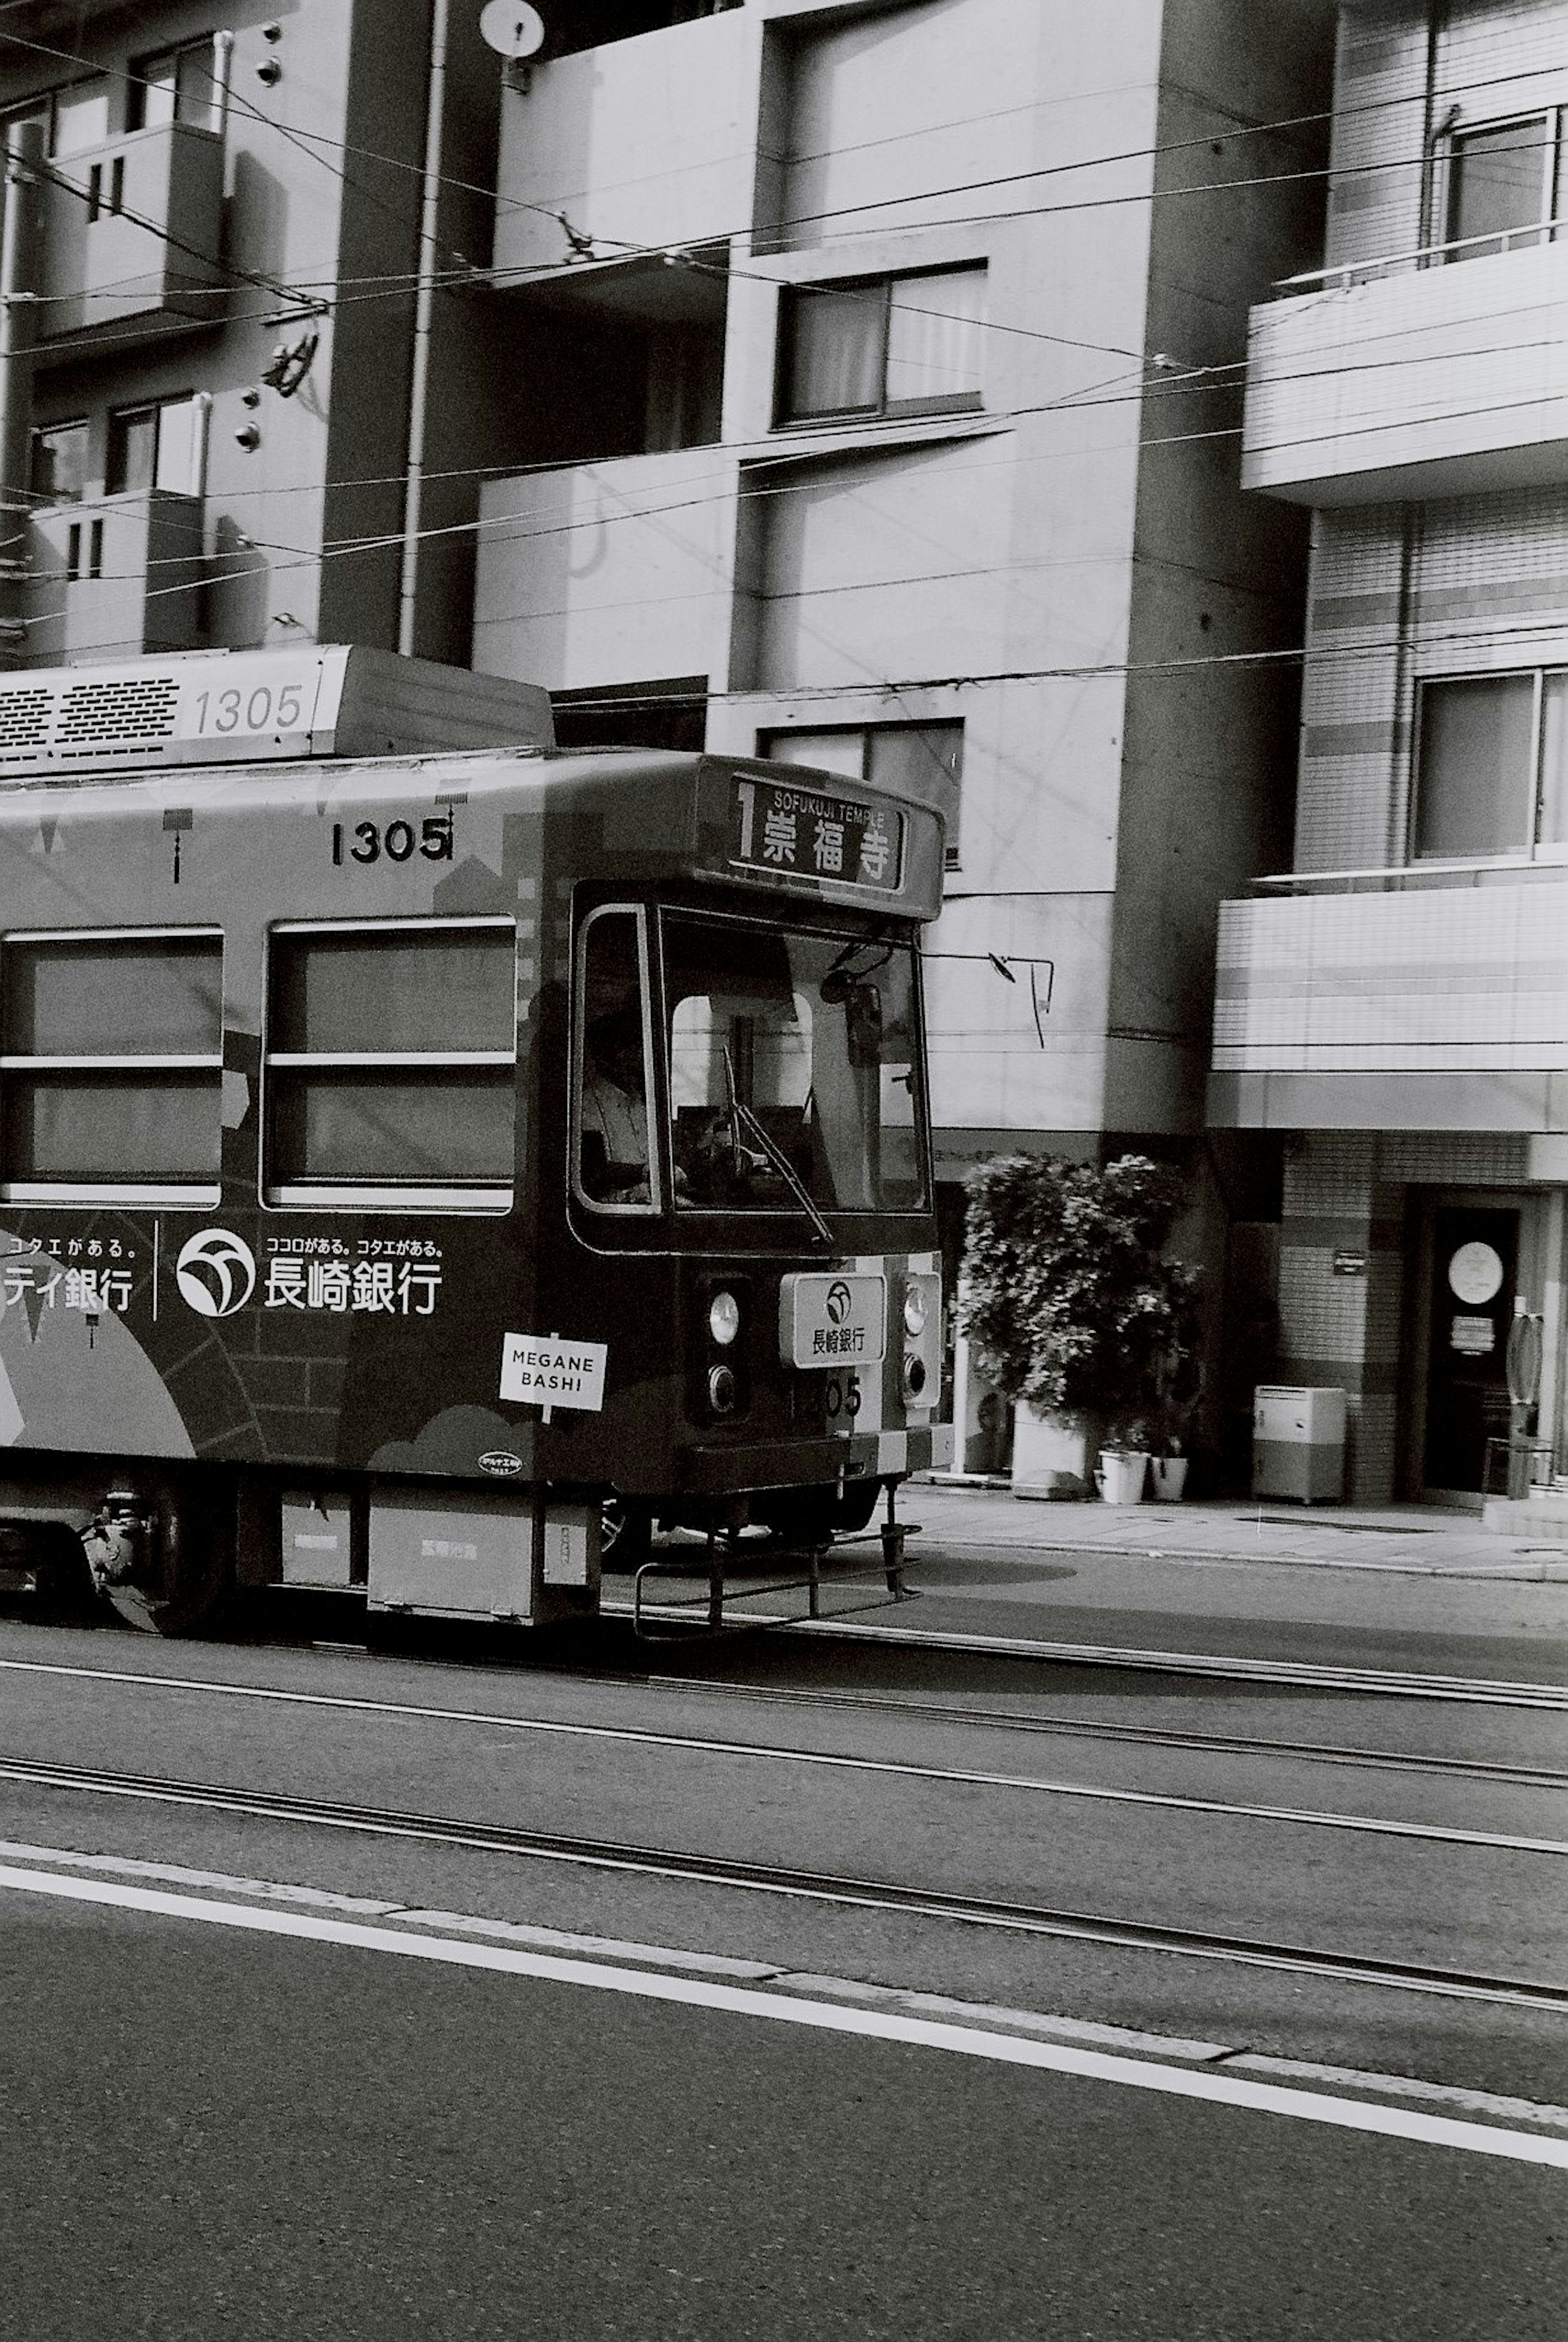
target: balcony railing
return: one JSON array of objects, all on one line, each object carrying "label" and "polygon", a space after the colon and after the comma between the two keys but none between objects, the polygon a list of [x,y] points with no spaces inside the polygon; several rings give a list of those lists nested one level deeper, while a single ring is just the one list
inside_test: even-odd
[{"label": "balcony railing", "polygon": [[508,86],[504,94],[493,265],[502,285],[591,255],[606,260],[724,242],[750,225],[756,199],[762,35],[754,11],[739,8],[553,59],[529,70],[525,87]]},{"label": "balcony railing", "polygon": [[1336,289],[1447,264],[1531,248],[1551,243],[1568,231],[1568,215],[1527,226],[1404,248],[1397,253],[1329,265],[1277,281],[1272,288],[1274,298],[1286,298],[1320,289]]},{"label": "balcony railing", "polygon": [[1386,893],[1561,880],[1568,876],[1568,849],[1552,848],[1532,856],[1495,856],[1477,858],[1433,859],[1399,865],[1317,872],[1295,872],[1259,876],[1252,884],[1264,896],[1313,893]]},{"label": "balcony railing", "polygon": [[[1497,237],[1346,265],[1279,288],[1283,295],[1254,308],[1250,320],[1243,485],[1306,503],[1333,505],[1450,495],[1568,479],[1568,238],[1543,244],[1540,229],[1533,248],[1463,255],[1473,246],[1496,245]],[[1427,265],[1457,251],[1463,265]]]},{"label": "balcony railing", "polygon": [[[1325,874],[1304,883],[1332,889],[1221,906],[1213,1066],[1219,1074],[1304,1074],[1558,1071],[1568,1067],[1568,864],[1509,866],[1493,863],[1433,866],[1431,884],[1390,889],[1389,881],[1426,879],[1429,871]],[[1378,891],[1359,891],[1362,878],[1384,882]]]},{"label": "balcony railing", "polygon": [[63,355],[105,341],[120,347],[177,328],[220,319],[226,292],[219,260],[225,147],[218,135],[188,124],[173,123],[121,136],[95,148],[49,163],[43,192],[39,342],[46,355]]},{"label": "balcony railing", "polygon": [[187,650],[200,644],[201,590],[204,580],[202,505],[199,499],[163,489],[42,508],[33,515],[32,573],[27,601],[27,664],[55,666],[79,656]]}]

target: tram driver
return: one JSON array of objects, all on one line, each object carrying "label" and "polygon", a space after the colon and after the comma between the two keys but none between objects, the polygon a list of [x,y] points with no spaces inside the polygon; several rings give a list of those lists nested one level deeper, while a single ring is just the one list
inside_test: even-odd
[{"label": "tram driver", "polygon": [[643,1033],[637,1007],[630,1005],[599,1015],[584,1030],[584,1075],[582,1099],[580,1181],[584,1194],[597,1202],[647,1203],[650,1199],[649,1149]]}]

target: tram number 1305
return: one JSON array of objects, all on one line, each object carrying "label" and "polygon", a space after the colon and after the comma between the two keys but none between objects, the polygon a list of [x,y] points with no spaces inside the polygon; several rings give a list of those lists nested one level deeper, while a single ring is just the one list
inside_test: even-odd
[{"label": "tram number 1305", "polygon": [[401,818],[381,825],[366,820],[347,827],[339,822],[332,826],[332,861],[341,867],[346,860],[367,866],[385,857],[394,863],[406,862],[417,853],[430,862],[451,861],[454,856],[454,824],[450,811],[441,816],[425,817],[417,825]]},{"label": "tram number 1305", "polygon": [[862,1402],[862,1393],[857,1374],[852,1371],[843,1375],[834,1374],[826,1378],[824,1388],[824,1406],[828,1422],[845,1417],[853,1420],[859,1413]]}]

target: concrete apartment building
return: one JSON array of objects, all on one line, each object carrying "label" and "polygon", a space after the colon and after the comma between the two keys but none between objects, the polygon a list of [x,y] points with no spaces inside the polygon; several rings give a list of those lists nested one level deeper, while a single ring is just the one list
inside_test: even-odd
[{"label": "concrete apartment building", "polygon": [[8,126],[36,123],[45,160],[31,243],[33,365],[7,368],[24,413],[7,496],[29,516],[6,658],[30,666],[198,647],[246,647],[315,638],[404,647],[461,664],[469,658],[476,463],[483,460],[492,378],[479,353],[486,299],[466,255],[486,253],[499,93],[497,60],[478,36],[475,7],[445,12],[430,0],[296,0],[286,9],[229,0],[25,0],[0,12],[0,113]]},{"label": "concrete apartment building", "polygon": [[[695,744],[913,781],[948,817],[947,903],[926,954],[938,1170],[949,1259],[957,1264],[966,1172],[994,1151],[1052,1148],[1087,1157],[1142,1144],[1192,1166],[1196,1204],[1183,1240],[1223,1282],[1228,1226],[1277,1214],[1278,1142],[1203,1129],[1217,905],[1288,852],[1298,676],[1285,653],[1301,640],[1306,518],[1287,502],[1240,493],[1240,381],[1249,303],[1319,255],[1333,12],[1301,0],[1101,0],[1093,9],[1045,0],[555,0],[544,48],[509,73],[503,107],[494,255],[499,367],[514,393],[482,499],[473,650],[476,666],[550,686],[563,739]],[[989,1461],[961,1361],[956,1406],[970,1463]]]},{"label": "concrete apartment building", "polygon": [[1341,13],[1328,231],[1322,265],[1255,310],[1251,336],[1243,475],[1249,487],[1313,512],[1311,596],[1293,864],[1226,908],[1221,928],[1212,1115],[1223,1126],[1285,1136],[1279,1306],[1286,1380],[1343,1385],[1353,1396],[1355,1496],[1478,1502],[1491,1440],[1508,1435],[1511,1336],[1517,1388],[1528,1398],[1534,1348],[1541,1356],[1537,1478],[1563,1460],[1564,1214],[1568,1180],[1568,335],[1567,0],[1457,0],[1446,6],[1363,3]]}]

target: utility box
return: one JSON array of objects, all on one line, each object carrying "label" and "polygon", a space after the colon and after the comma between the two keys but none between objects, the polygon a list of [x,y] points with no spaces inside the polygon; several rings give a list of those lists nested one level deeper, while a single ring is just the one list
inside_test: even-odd
[{"label": "utility box", "polygon": [[1298,1499],[1304,1503],[1343,1500],[1346,1396],[1340,1387],[1321,1386],[1258,1386],[1253,1396],[1252,1495]]}]

